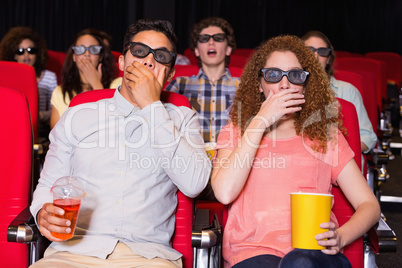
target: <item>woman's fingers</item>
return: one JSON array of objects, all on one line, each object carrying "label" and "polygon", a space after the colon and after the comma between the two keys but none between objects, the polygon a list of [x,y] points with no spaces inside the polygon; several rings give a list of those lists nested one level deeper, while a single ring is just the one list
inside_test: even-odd
[{"label": "woman's fingers", "polygon": [[324,229],[328,229],[328,231],[321,233],[316,235],[315,238],[318,242],[317,243],[322,246],[327,248],[323,250],[322,251],[322,252],[330,255],[334,255],[338,253],[340,250],[340,240],[336,227],[335,223],[331,222],[328,222],[320,224],[320,228]]},{"label": "woman's fingers", "polygon": [[279,120],[282,116],[300,111],[301,109],[300,105],[305,102],[304,95],[300,93],[298,89],[285,89],[278,93],[274,94],[269,93],[268,97],[263,103],[257,116],[265,117],[268,122],[267,127]]}]

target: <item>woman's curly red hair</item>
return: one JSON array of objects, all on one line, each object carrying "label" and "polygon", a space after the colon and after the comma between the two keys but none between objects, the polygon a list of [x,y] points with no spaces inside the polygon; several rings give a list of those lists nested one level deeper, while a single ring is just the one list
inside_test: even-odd
[{"label": "woman's curly red hair", "polygon": [[294,114],[296,134],[314,141],[313,149],[317,151],[326,152],[327,146],[327,142],[332,139],[334,132],[328,132],[332,124],[337,124],[339,129],[342,123],[338,118],[339,106],[329,82],[328,76],[323,69],[311,50],[308,49],[300,38],[290,35],[285,35],[272,38],[261,44],[246,65],[241,76],[240,82],[230,113],[230,117],[233,124],[241,129],[242,135],[252,118],[257,114],[265,98],[259,89],[261,83],[265,83],[261,74],[260,69],[264,68],[267,60],[274,51],[289,51],[295,54],[301,65],[304,70],[310,73],[307,80],[304,85],[305,92],[304,93],[306,102],[302,106],[302,110]]}]

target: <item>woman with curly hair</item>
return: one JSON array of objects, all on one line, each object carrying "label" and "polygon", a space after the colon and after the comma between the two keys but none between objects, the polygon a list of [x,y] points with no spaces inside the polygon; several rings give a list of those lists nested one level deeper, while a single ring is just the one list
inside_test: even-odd
[{"label": "woman with curly hair", "polygon": [[50,99],[53,91],[57,85],[57,78],[55,73],[45,69],[48,57],[46,41],[37,33],[32,28],[26,27],[12,27],[3,38],[0,44],[0,60],[5,61],[13,61],[32,66],[35,70],[38,86],[39,104],[38,102],[39,114],[39,126],[40,136],[46,136],[49,129],[49,125],[51,109]]},{"label": "woman with curly hair", "polygon": [[117,74],[117,68],[114,57],[109,47],[103,43],[103,36],[98,30],[92,29],[85,29],[76,35],[71,45],[67,51],[65,60],[61,71],[62,85],[57,87],[52,94],[51,102],[53,106],[52,111],[50,125],[52,129],[67,108],[72,98],[76,95],[82,92],[91,90],[108,88]]},{"label": "woman with curly hair", "polygon": [[[230,204],[228,217],[223,239],[223,256],[227,264],[234,267],[320,267],[324,264],[328,267],[352,267],[346,257],[340,252],[342,248],[361,236],[379,220],[380,214],[379,205],[353,158],[353,153],[339,129],[341,123],[338,119],[338,104],[330,87],[328,77],[313,54],[298,37],[287,35],[273,38],[262,44],[253,55],[244,69],[231,111],[231,123],[223,128],[218,138],[212,178],[212,185],[216,198],[224,204]],[[329,230],[314,237],[325,250],[311,250],[295,249],[291,248],[290,193],[299,192],[331,193],[332,185],[338,185],[357,212],[340,228],[332,212],[330,222],[322,223],[319,227]]]}]

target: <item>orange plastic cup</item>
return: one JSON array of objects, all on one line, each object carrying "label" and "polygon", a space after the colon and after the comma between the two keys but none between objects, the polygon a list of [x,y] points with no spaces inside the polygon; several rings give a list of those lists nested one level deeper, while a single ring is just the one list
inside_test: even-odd
[{"label": "orange plastic cup", "polygon": [[330,217],[333,195],[328,194],[308,193],[298,193],[290,193],[291,203],[291,235],[292,247],[295,248],[315,250],[321,250],[326,248],[321,246],[319,246],[315,237],[318,234],[326,231],[329,229],[323,229],[319,227],[321,223],[328,222],[330,221]]},{"label": "orange plastic cup", "polygon": [[76,178],[72,177],[64,177],[56,181],[56,182],[51,189],[53,196],[53,205],[61,208],[65,211],[63,215],[59,215],[53,214],[55,216],[69,220],[71,223],[70,227],[72,232],[68,233],[59,233],[51,232],[52,236],[61,239],[65,240],[70,239],[73,237],[77,222],[79,209],[81,204],[81,199],[85,196],[85,192],[82,185],[80,180]]}]

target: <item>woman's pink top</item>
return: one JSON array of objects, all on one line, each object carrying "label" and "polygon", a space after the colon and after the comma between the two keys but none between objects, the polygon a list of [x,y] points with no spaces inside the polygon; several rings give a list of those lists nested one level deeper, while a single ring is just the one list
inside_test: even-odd
[{"label": "woman's pink top", "polygon": [[[230,206],[223,239],[223,256],[230,266],[254,256],[265,254],[270,254],[282,257],[292,249],[291,244],[290,199],[289,193],[296,192],[331,193],[333,184],[336,185],[336,179],[344,167],[355,155],[339,130],[336,139],[328,144],[327,152],[323,154],[315,152],[309,147],[312,143],[307,139],[297,136],[286,139],[276,140],[264,137],[256,154],[252,168],[245,186],[237,198]],[[239,131],[230,124],[222,129],[218,138],[216,150],[223,148],[234,150],[240,140]],[[235,164],[241,167],[246,161],[235,156]],[[331,220],[337,224],[335,216],[331,212]]]}]

